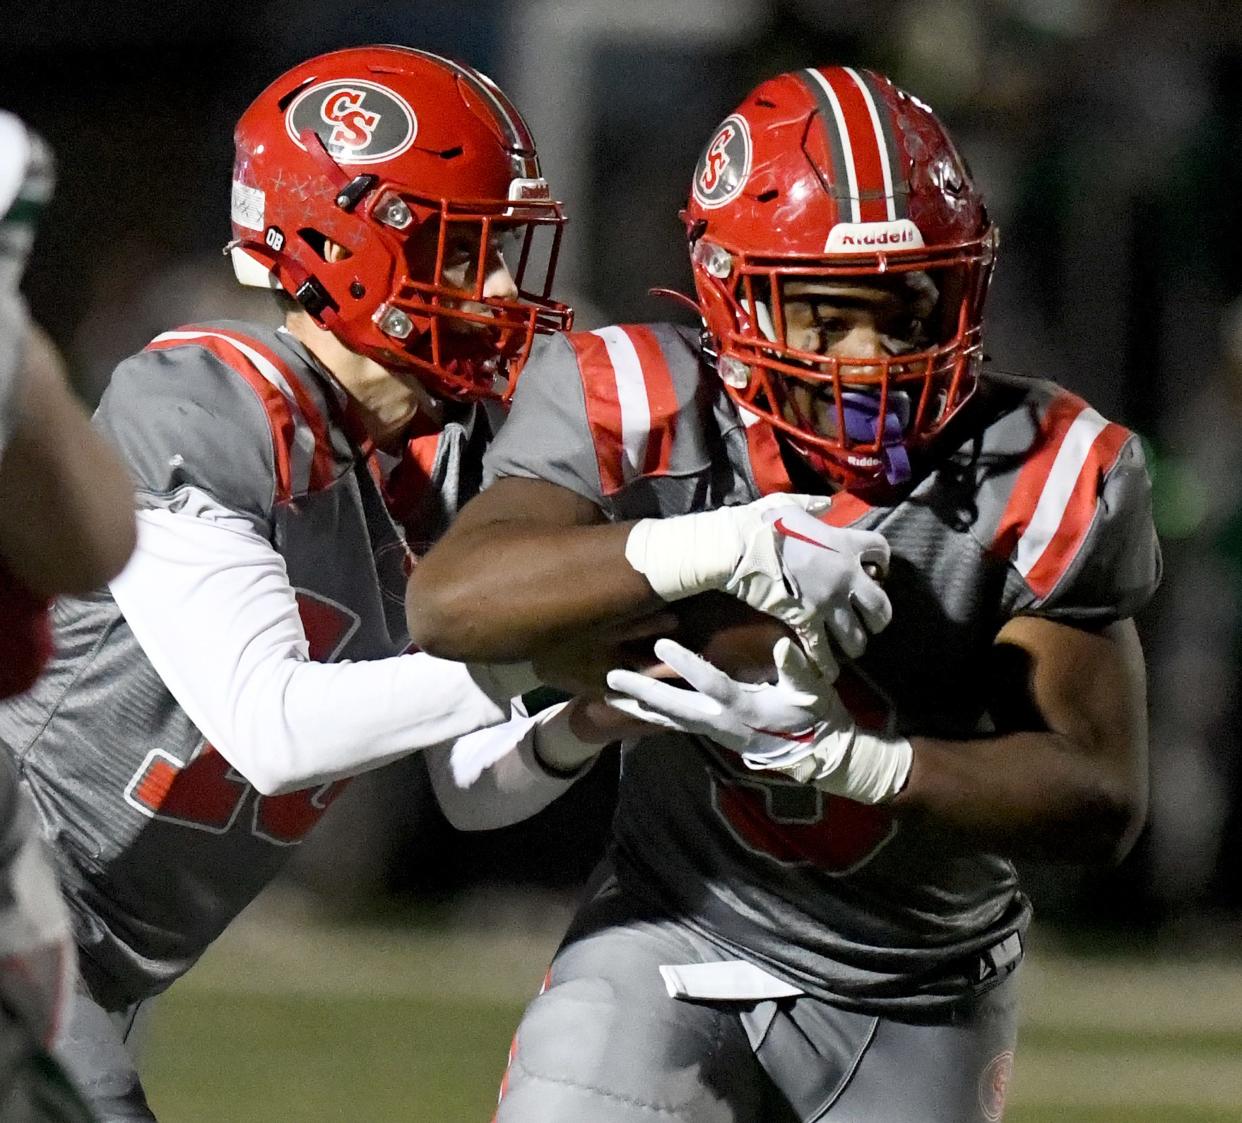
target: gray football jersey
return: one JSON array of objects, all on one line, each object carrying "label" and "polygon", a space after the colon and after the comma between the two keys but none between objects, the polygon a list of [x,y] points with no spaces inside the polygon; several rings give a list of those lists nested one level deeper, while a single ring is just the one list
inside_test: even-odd
[{"label": "gray football jersey", "polygon": [[[273,876],[346,782],[279,796],[260,796],[203,738],[163,685],[106,589],[88,596],[58,600],[52,613],[57,653],[33,691],[0,706],[0,739],[14,755],[55,848],[74,917],[84,976],[100,1004],[115,1010],[165,987],[188,968],[209,943]],[[136,483],[139,506],[187,511],[209,501],[243,515],[282,557],[296,594],[312,660],[378,660],[408,649],[403,600],[408,549],[385,504],[379,466],[349,434],[356,433],[341,392],[290,334],[256,325],[224,322],[187,327],[163,335],[118,366],[96,414],[96,425],[117,445]],[[479,471],[472,414],[465,423],[450,423],[423,464],[441,515],[456,501],[457,479],[471,455]]]},{"label": "gray football jersey", "polygon": [[[980,951],[1025,928],[1030,913],[1010,863],[998,853],[965,852],[929,824],[898,823],[883,807],[869,807],[746,770],[731,754],[704,740],[663,733],[626,746],[614,832],[618,873],[627,889],[696,927],[713,940],[817,995],[875,1011],[949,1003],[980,981],[967,976]],[[861,725],[913,734],[964,738],[987,728],[984,690],[994,637],[1005,621],[1021,613],[1083,622],[1125,618],[1145,604],[1159,580],[1160,554],[1151,519],[1148,481],[1138,439],[1053,383],[985,373],[970,437],[894,506],[870,506],[848,492],[834,495],[827,522],[880,531],[891,544],[892,623],[843,674],[839,690]],[[586,496],[614,520],[673,515],[735,503],[792,487],[771,428],[739,412],[701,365],[695,332],[666,325],[610,327],[541,342],[521,378],[507,423],[485,460],[488,475],[542,478]]]}]

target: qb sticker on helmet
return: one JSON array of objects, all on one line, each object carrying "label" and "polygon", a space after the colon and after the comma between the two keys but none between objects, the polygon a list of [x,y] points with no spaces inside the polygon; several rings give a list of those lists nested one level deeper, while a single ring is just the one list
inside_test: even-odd
[{"label": "qb sticker on helmet", "polygon": [[304,148],[299,135],[309,128],[320,137],[331,156],[351,164],[367,164],[385,161],[403,153],[412,145],[417,134],[417,118],[408,103],[393,90],[371,81],[350,78],[333,80],[312,86],[297,96],[289,106],[285,118],[288,134],[298,147]]},{"label": "qb sticker on helmet", "polygon": [[703,207],[709,209],[719,207],[733,200],[742,191],[751,171],[752,147],[749,127],[745,119],[738,115],[731,115],[721,124],[702,154],[693,181],[692,189],[695,200]]}]

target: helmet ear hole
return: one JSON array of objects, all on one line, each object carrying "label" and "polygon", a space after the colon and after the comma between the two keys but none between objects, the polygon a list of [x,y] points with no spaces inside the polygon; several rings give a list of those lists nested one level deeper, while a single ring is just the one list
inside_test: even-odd
[{"label": "helmet ear hole", "polygon": [[330,239],[320,231],[310,227],[304,227],[297,231],[298,237],[325,263],[331,264],[345,260],[352,256],[352,252],[345,246]]}]

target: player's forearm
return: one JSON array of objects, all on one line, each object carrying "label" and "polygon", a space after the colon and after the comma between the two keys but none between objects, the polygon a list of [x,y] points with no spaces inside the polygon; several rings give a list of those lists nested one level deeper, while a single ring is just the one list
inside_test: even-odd
[{"label": "player's forearm", "polygon": [[961,837],[966,846],[991,848],[1012,856],[1089,863],[1115,863],[1128,851],[1142,825],[1146,811],[1146,784],[1126,769],[1088,753],[1065,736],[1027,732],[967,741],[912,738],[913,762],[907,785],[889,804],[900,816],[922,819]]},{"label": "player's forearm", "polygon": [[218,750],[262,795],[277,795],[326,783],[375,769],[420,749],[443,744],[507,719],[508,701],[482,670],[435,660],[423,653],[370,661],[333,664],[270,659],[254,668],[236,698],[233,712],[215,715],[220,732],[210,738]]},{"label": "player's forearm", "polygon": [[117,456],[90,424],[85,411],[65,382],[57,355],[43,335],[33,328],[27,338],[25,387],[20,420],[0,465],[0,549],[13,572],[33,592],[40,595],[83,594],[99,587],[120,571],[133,550],[135,539],[132,486]]},{"label": "player's forearm", "polygon": [[525,659],[565,634],[644,614],[663,605],[644,578],[625,560],[625,545],[631,524],[555,527],[525,520],[476,526],[441,543],[417,566],[407,589],[407,618],[412,640],[425,651],[443,658],[485,662]]},{"label": "player's forearm", "polygon": [[509,721],[457,740],[453,745],[435,747],[426,753],[428,772],[438,804],[448,821],[459,831],[476,831],[502,828],[532,817],[565,792],[587,771],[599,746],[580,746],[583,766],[553,774],[535,753],[535,741],[541,722],[557,718],[566,708],[561,703],[546,714],[531,716],[516,713]]},{"label": "player's forearm", "polygon": [[415,750],[442,743],[508,719],[510,698],[534,687],[535,679],[514,666],[503,673],[436,659],[421,653],[352,662],[320,663],[308,659],[308,641],[283,559],[245,518],[202,500],[200,514],[154,509],[140,512],[140,543],[131,564],[109,585],[118,607],[159,678],[204,737],[264,796],[325,783],[374,768]]}]

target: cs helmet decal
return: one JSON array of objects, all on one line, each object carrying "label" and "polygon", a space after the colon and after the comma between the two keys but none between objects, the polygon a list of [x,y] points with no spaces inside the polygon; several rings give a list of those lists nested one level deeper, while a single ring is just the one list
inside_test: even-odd
[{"label": "cs helmet decal", "polygon": [[414,143],[418,129],[417,118],[408,103],[392,89],[372,81],[350,78],[332,80],[314,85],[298,95],[289,106],[285,116],[286,127],[290,137],[300,147],[304,147],[299,137],[308,128],[318,135],[332,158],[351,164],[379,163],[400,155]]},{"label": "cs helmet decal", "polygon": [[713,209],[727,204],[739,195],[749,178],[752,160],[752,146],[749,125],[745,118],[735,114],[725,119],[718,128],[701,156],[694,176],[692,189],[695,200],[705,209]]}]

